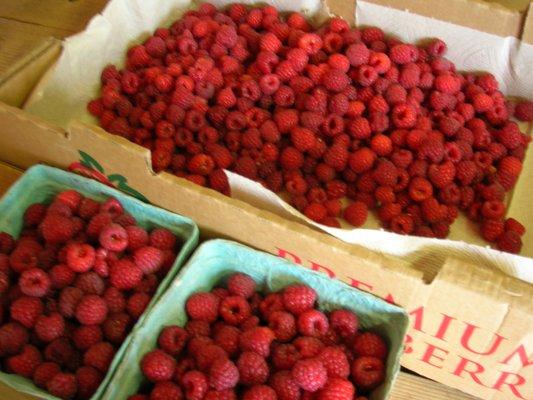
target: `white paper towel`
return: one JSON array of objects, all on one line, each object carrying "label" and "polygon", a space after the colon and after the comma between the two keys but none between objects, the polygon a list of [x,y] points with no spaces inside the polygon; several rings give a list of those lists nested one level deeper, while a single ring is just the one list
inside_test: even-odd
[{"label": "white paper towel", "polygon": [[[85,31],[66,40],[63,53],[53,71],[41,83],[33,94],[27,106],[28,111],[66,127],[72,118],[94,122],[85,109],[87,102],[98,95],[100,71],[109,63],[123,65],[125,51],[129,46],[144,39],[158,27],[178,17],[191,3],[186,0],[111,0],[103,13],[92,20]],[[449,240],[432,239],[398,235],[378,229],[338,229],[324,226],[311,221],[291,207],[279,197],[256,183],[240,176],[229,173],[233,196],[262,208],[268,209],[284,216],[308,223],[344,241],[364,246],[376,251],[404,258],[427,272],[427,277],[431,278],[438,270],[446,257],[453,256],[488,267],[497,267],[508,274],[529,282],[533,283],[533,259],[504,253],[487,248],[465,219],[461,219],[454,224]],[[507,94],[533,97],[533,46],[522,44],[514,38],[502,38],[448,23],[364,2],[358,1],[356,11],[359,24],[377,25],[409,42],[430,37],[439,37],[448,42],[450,51],[448,56],[462,70],[488,70],[497,76]],[[303,11],[310,15],[324,11],[320,0],[275,0],[267,2],[283,10],[296,10]],[[371,218],[366,227],[378,227],[376,219]],[[225,0],[216,0],[214,4],[223,5],[230,2]]]}]

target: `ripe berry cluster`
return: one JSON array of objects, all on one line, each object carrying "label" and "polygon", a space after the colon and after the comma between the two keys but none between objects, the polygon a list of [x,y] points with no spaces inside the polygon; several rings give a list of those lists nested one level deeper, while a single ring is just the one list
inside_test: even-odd
[{"label": "ripe berry cluster", "polygon": [[382,383],[385,377],[385,363],[389,351],[383,339],[375,333],[358,331],[358,317],[350,311],[341,309],[325,314],[314,307],[318,296],[312,288],[299,284],[288,285],[284,290],[262,296],[257,292],[254,280],[246,274],[238,273],[228,277],[226,288],[218,287],[209,292],[196,293],[186,301],[186,311],[190,319],[184,327],[168,326],[163,329],[158,340],[158,348],[144,355],[141,361],[141,369],[148,382],[141,390],[142,394],[131,395],[128,400],[229,400],[243,399],[248,400],[353,400],[357,391],[357,399],[366,400],[365,396]]},{"label": "ripe berry cluster", "polygon": [[[445,58],[446,44],[438,39],[419,47],[386,36],[380,28],[353,28],[337,17],[314,29],[299,12],[282,17],[273,6],[250,9],[235,3],[222,12],[207,2],[166,28],[159,28],[145,43],[128,49],[125,70],[111,65],[102,71],[102,96],[90,102],[87,107],[105,129],[152,150],[152,165],[156,171],[165,170],[228,194],[230,189],[223,168],[257,181],[275,192],[288,191],[291,204],[313,220],[329,226],[339,226],[339,216],[357,228],[365,223],[369,210],[375,210],[383,226],[395,233],[444,238],[460,210],[480,225],[483,237],[505,251],[518,252],[521,247],[521,233],[505,222],[504,196],[516,183],[529,139],[510,118],[514,106],[505,100],[492,74],[457,73],[454,63]],[[533,102],[516,105],[516,117],[522,120],[533,120]],[[345,197],[351,202],[345,209],[340,201]]]},{"label": "ripe berry cluster", "polygon": [[72,190],[60,192],[49,205],[36,203],[28,207],[24,214],[24,225],[20,238],[15,241],[7,232],[0,233],[0,356],[4,371],[32,379],[36,385],[63,399],[89,399],[98,388],[118,348],[145,309],[159,284],[174,262],[177,249],[177,239],[168,229],[156,228],[149,232],[136,224],[135,218],[125,212],[120,202],[113,198],[100,203]]}]

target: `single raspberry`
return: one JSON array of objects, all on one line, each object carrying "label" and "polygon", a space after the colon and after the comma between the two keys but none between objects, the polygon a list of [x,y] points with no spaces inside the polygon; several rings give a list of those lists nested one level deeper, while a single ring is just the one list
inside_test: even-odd
[{"label": "single raspberry", "polygon": [[63,337],[53,341],[46,346],[44,350],[44,356],[47,361],[55,362],[61,366],[69,367],[73,362],[76,363],[79,361],[78,357],[79,353],[77,353],[75,348],[71,344],[69,339]]},{"label": "single raspberry", "polygon": [[10,307],[10,313],[13,320],[18,322],[27,328],[33,328],[35,324],[38,317],[44,312],[44,308],[43,304],[39,298],[22,296],[13,302]]},{"label": "single raspberry", "polygon": [[24,226],[29,227],[34,227],[40,224],[44,218],[46,214],[47,209],[45,205],[38,203],[36,203],[29,206],[24,213],[23,220],[24,218]]},{"label": "single raspberry", "polygon": [[29,333],[23,326],[16,322],[8,322],[0,327],[0,356],[13,355],[20,353],[29,340]]},{"label": "single raspberry", "polygon": [[498,237],[497,245],[500,250],[505,251],[511,253],[517,254],[520,252],[522,245],[522,241],[519,234],[510,230],[503,233],[499,239]]},{"label": "single raspberry", "polygon": [[376,155],[370,148],[364,147],[357,150],[351,154],[348,162],[349,166],[354,172],[361,173],[371,169],[376,159]]},{"label": "single raspberry", "polygon": [[239,342],[239,346],[242,351],[251,351],[256,353],[265,358],[269,356],[270,352],[270,348],[271,344],[275,338],[274,332],[270,329],[266,327],[257,327],[246,331],[242,333]]},{"label": "single raspberry", "polygon": [[126,308],[128,312],[133,318],[138,319],[144,312],[148,306],[151,300],[151,296],[149,294],[141,292],[137,292],[139,293],[135,293],[128,299]]},{"label": "single raspberry", "polygon": [[47,242],[54,243],[63,243],[71,239],[74,233],[74,225],[71,219],[61,215],[57,214],[48,214],[43,220],[39,226],[39,228],[44,238]]},{"label": "single raspberry", "polygon": [[61,372],[61,368],[57,363],[51,362],[44,362],[38,366],[35,370],[32,378],[37,387],[46,388],[47,383],[57,374]]},{"label": "single raspberry", "polygon": [[120,252],[124,250],[128,245],[128,235],[125,229],[121,225],[115,224],[110,224],[102,228],[100,232],[99,237],[99,242],[102,247],[106,249],[111,251]]},{"label": "single raspberry", "polygon": [[276,392],[270,386],[262,385],[255,385],[245,391],[243,396],[243,400],[276,400],[277,398]]},{"label": "single raspberry", "polygon": [[134,225],[130,225],[125,228],[128,238],[128,250],[133,251],[138,249],[147,245],[149,241],[149,236],[145,229],[141,227]]},{"label": "single raspberry", "polygon": [[301,394],[300,389],[293,378],[290,371],[279,371],[272,375],[269,381],[270,386],[276,393],[278,400],[295,400],[299,399]]},{"label": "single raspberry", "polygon": [[339,309],[331,312],[329,316],[329,321],[330,327],[336,331],[343,338],[347,339],[355,335],[358,329],[359,325],[358,319],[356,315],[352,312],[348,310],[343,309]]},{"label": "single raspberry", "polygon": [[[331,378],[328,382],[324,388],[318,392],[317,400],[350,400],[354,398],[355,393],[355,389],[353,384],[349,381],[345,379],[337,378]],[[359,396],[356,398],[361,399],[361,397]]]},{"label": "single raspberry", "polygon": [[292,344],[280,344],[273,347],[271,360],[274,367],[278,370],[284,370],[291,369],[295,364],[301,357],[301,356],[297,348]]},{"label": "single raspberry", "polygon": [[166,382],[157,382],[153,388],[150,394],[150,400],[181,400],[183,397],[182,391],[179,386],[172,382],[164,381]]},{"label": "single raspberry", "polygon": [[352,345],[352,349],[355,355],[359,357],[375,357],[384,360],[386,359],[388,352],[387,346],[383,339],[377,334],[370,332],[366,332],[357,336],[354,340]]},{"label": "single raspberry", "polygon": [[204,336],[205,337],[210,336],[211,332],[209,322],[202,320],[190,320],[186,323],[185,328],[191,337],[191,338]]},{"label": "single raspberry", "polygon": [[307,286],[300,284],[294,284],[287,287],[283,290],[282,296],[283,306],[290,312],[296,315],[298,315],[308,310],[313,308],[315,302],[317,297],[316,292],[311,288]]},{"label": "single raspberry", "polygon": [[103,340],[103,334],[100,326],[96,325],[82,325],[74,330],[72,334],[72,340],[77,349],[86,350]]},{"label": "single raspberry", "polygon": [[298,330],[300,334],[306,336],[319,337],[327,333],[329,327],[329,323],[327,318],[325,314],[317,310],[308,310],[300,314],[297,321]]},{"label": "single raspberry", "polygon": [[76,394],[78,389],[77,382],[75,375],[67,373],[62,373],[60,372],[53,377],[47,384],[47,391],[51,394],[60,398],[65,399],[69,399],[73,398]]},{"label": "single raspberry", "polygon": [[86,294],[92,294],[101,295],[105,292],[106,285],[104,281],[97,273],[93,272],[86,272],[88,273],[79,274],[75,282],[74,286],[80,289]]},{"label": "single raspberry", "polygon": [[109,315],[102,325],[102,329],[104,334],[105,339],[111,343],[120,344],[124,341],[130,329],[131,318],[128,314],[124,313],[118,313]]},{"label": "single raspberry", "polygon": [[41,315],[37,318],[35,325],[35,332],[38,338],[44,342],[50,342],[60,337],[64,334],[65,328],[65,322],[61,314],[57,313],[51,313],[49,316]]},{"label": "single raspberry", "polygon": [[74,271],[80,273],[89,271],[93,267],[95,260],[96,256],[95,249],[88,244],[76,243],[72,243],[67,247],[66,254],[66,261],[68,266]]},{"label": "single raspberry", "polygon": [[520,222],[513,218],[509,218],[505,220],[505,230],[507,231],[511,231],[515,232],[519,235],[522,236],[525,234],[526,230],[525,228]]},{"label": "single raspberry", "polygon": [[318,356],[318,358],[322,363],[326,369],[329,378],[347,378],[350,373],[350,365],[345,353],[341,348],[337,347],[324,347]]},{"label": "single raspberry", "polygon": [[177,239],[175,235],[169,230],[165,228],[155,228],[150,233],[150,245],[157,248],[161,250],[174,250],[176,246]]},{"label": "single raspberry", "polygon": [[373,389],[380,385],[385,380],[385,368],[383,361],[378,358],[364,356],[356,359],[353,363],[351,369],[351,376],[356,387],[363,391],[368,391]]},{"label": "single raspberry", "polygon": [[315,392],[325,386],[327,382],[327,371],[321,361],[315,358],[312,358],[298,361],[292,369],[292,376],[298,386],[302,389],[309,392]]},{"label": "single raspberry", "polygon": [[232,325],[238,325],[245,321],[249,317],[251,313],[250,306],[244,297],[238,296],[229,296],[220,301],[219,311],[220,315],[225,322]]},{"label": "single raspberry", "polygon": [[149,246],[145,246],[135,250],[134,256],[133,258],[136,265],[142,270],[144,274],[149,274],[157,272],[160,268],[163,262],[163,252],[159,249]]},{"label": "single raspberry", "polygon": [[273,331],[275,335],[277,340],[281,342],[286,342],[291,340],[295,336],[297,332],[296,327],[296,321],[293,315],[287,312],[283,311],[273,311],[267,316],[268,324],[269,328]]},{"label": "single raspberry", "polygon": [[492,201],[487,201],[483,203],[481,210],[482,215],[487,219],[498,220],[504,216],[505,212],[505,206],[502,201],[496,200],[490,200]]},{"label": "single raspberry", "polygon": [[15,243],[13,237],[9,234],[5,232],[0,232],[0,253],[3,254],[7,254],[11,253]]},{"label": "single raspberry", "polygon": [[186,310],[189,317],[195,320],[200,320],[204,321],[211,322],[215,321],[218,315],[218,312],[220,300],[216,296],[211,293],[203,292],[199,292],[201,293],[196,293],[189,297],[186,303]]},{"label": "single raspberry", "polygon": [[52,289],[62,289],[73,284],[74,280],[76,276],[75,272],[65,264],[57,264],[49,271],[48,275],[50,279]]},{"label": "single raspberry", "polygon": [[205,339],[197,340],[193,343],[192,339],[189,343],[189,353],[193,354],[195,358],[196,365],[200,370],[205,372],[209,370],[214,361],[218,359],[223,359],[227,358],[227,354],[220,346],[213,344],[209,343],[205,343]]},{"label": "single raspberry", "polygon": [[324,343],[319,339],[314,337],[301,336],[293,341],[294,346],[296,347],[299,353],[302,358],[307,358],[316,357],[324,347]]},{"label": "single raspberry", "polygon": [[494,242],[504,233],[505,229],[504,222],[497,220],[489,220],[482,221],[481,228],[481,234],[484,239],[490,242]]},{"label": "single raspberry", "polygon": [[59,310],[61,314],[65,317],[70,318],[74,317],[76,307],[84,295],[83,291],[77,288],[73,287],[65,287],[61,292],[59,296]]},{"label": "single raspberry", "polygon": [[350,62],[351,66],[357,67],[368,63],[370,54],[370,51],[365,44],[361,43],[357,43],[351,45],[347,48],[345,53]]},{"label": "single raspberry", "polygon": [[209,370],[209,384],[211,388],[218,391],[230,389],[236,386],[239,380],[239,371],[237,367],[233,362],[226,358],[219,358],[213,362]]},{"label": "single raspberry", "polygon": [[362,226],[365,222],[367,218],[368,214],[368,209],[366,204],[360,201],[356,201],[351,204],[344,210],[343,215],[344,219],[353,226],[358,227]]},{"label": "single raspberry", "polygon": [[229,325],[225,325],[215,333],[214,337],[215,343],[223,349],[230,356],[234,355],[238,352],[239,346],[239,339],[241,332],[238,328]]},{"label": "single raspberry", "polygon": [[124,311],[126,304],[126,300],[124,296],[121,291],[114,287],[110,287],[106,289],[103,298],[106,302],[108,309],[110,313],[116,313]]},{"label": "single raspberry", "polygon": [[319,222],[323,220],[327,215],[327,211],[326,207],[322,204],[318,203],[312,203],[308,205],[307,205],[304,210],[303,212],[305,216],[312,220],[316,222]]},{"label": "single raspberry", "polygon": [[109,280],[110,284],[120,290],[128,290],[133,289],[138,286],[141,282],[143,277],[143,273],[141,269],[131,261],[125,259],[121,259],[113,264],[110,270],[109,276]]},{"label": "single raspberry", "polygon": [[41,297],[45,296],[48,292],[51,286],[51,282],[49,276],[42,270],[37,268],[33,268],[25,271],[21,274],[19,281],[19,285],[22,293],[28,296]]},{"label": "single raspberry", "polygon": [[103,374],[94,368],[92,367],[84,366],[79,368],[76,372],[76,379],[78,383],[78,397],[81,399],[88,400],[94,395],[103,379]]},{"label": "single raspberry", "polygon": [[253,352],[242,352],[239,357],[236,364],[239,371],[239,383],[246,385],[257,385],[265,383],[269,374],[269,368],[265,359],[259,355]]},{"label": "single raspberry", "polygon": [[184,389],[186,398],[190,400],[202,400],[207,392],[209,386],[207,377],[203,373],[199,371],[194,370],[186,372],[182,377],[181,382],[182,388]]},{"label": "single raspberry", "polygon": [[188,339],[188,334],[186,330],[180,327],[176,326],[168,326],[163,329],[160,334],[158,340],[158,344],[161,349],[167,353],[173,356],[178,356],[183,349]]},{"label": "single raspberry", "polygon": [[25,345],[20,353],[7,359],[5,362],[5,366],[9,373],[12,373],[31,379],[36,369],[42,362],[42,357],[40,352],[35,346],[29,345]]},{"label": "single raspberry", "polygon": [[515,107],[514,111],[514,115],[518,120],[522,121],[529,122],[533,121],[533,102],[531,101],[520,101]]},{"label": "single raspberry", "polygon": [[237,273],[232,275],[228,278],[227,285],[228,291],[232,294],[236,296],[241,296],[247,299],[251,297],[255,292],[256,288],[256,284],[254,280],[249,275],[241,273]]},{"label": "single raspberry", "polygon": [[76,307],[75,315],[77,320],[82,324],[87,325],[97,325],[102,323],[106,319],[108,312],[107,305],[105,301],[100,297],[96,295],[87,295],[80,300]]},{"label": "single raspberry", "polygon": [[56,195],[54,201],[58,201],[63,203],[67,205],[73,212],[77,211],[84,197],[80,193],[75,190],[65,190]]},{"label": "single raspberry", "polygon": [[171,380],[174,374],[176,367],[176,361],[171,356],[160,350],[156,349],[144,355],[141,361],[141,369],[145,377],[152,382],[159,382]]}]

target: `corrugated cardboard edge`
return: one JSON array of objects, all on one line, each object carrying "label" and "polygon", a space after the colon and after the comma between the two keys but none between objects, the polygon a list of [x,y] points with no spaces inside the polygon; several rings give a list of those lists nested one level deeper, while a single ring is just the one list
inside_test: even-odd
[{"label": "corrugated cardboard edge", "polygon": [[15,106],[22,106],[28,94],[41,79],[42,75],[48,70],[50,66],[57,58],[61,51],[61,41],[52,37],[42,41],[40,45],[23,57],[4,73],[0,78],[0,101]]}]

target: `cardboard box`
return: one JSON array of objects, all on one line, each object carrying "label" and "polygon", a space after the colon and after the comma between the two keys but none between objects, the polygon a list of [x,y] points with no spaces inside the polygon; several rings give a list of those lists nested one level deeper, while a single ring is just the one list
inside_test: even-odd
[{"label": "cardboard box", "polygon": [[[23,169],[38,162],[76,170],[110,183],[131,194],[139,194],[155,204],[193,218],[206,236],[228,238],[273,253],[347,282],[405,307],[411,315],[411,326],[402,365],[425,376],[483,398],[492,399],[528,399],[533,397],[533,306],[531,302],[533,286],[482,265],[472,265],[449,258],[441,267],[428,271],[421,262],[414,265],[346,243],[300,224],[192,184],[167,173],[153,174],[148,151],[107,133],[99,128],[75,121],[67,131],[12,107],[0,104],[0,120],[3,130],[0,140],[0,159]],[[426,15],[500,35],[518,36],[523,26],[524,40],[531,30],[528,18],[516,11],[497,8],[469,0],[454,0],[446,3],[418,0],[372,1],[391,8],[408,9],[421,15]],[[328,5],[331,11],[348,17],[353,14],[354,3],[330,1]],[[19,73],[35,77],[39,72],[30,62]],[[495,16],[504,23],[497,27],[487,19]]]}]

